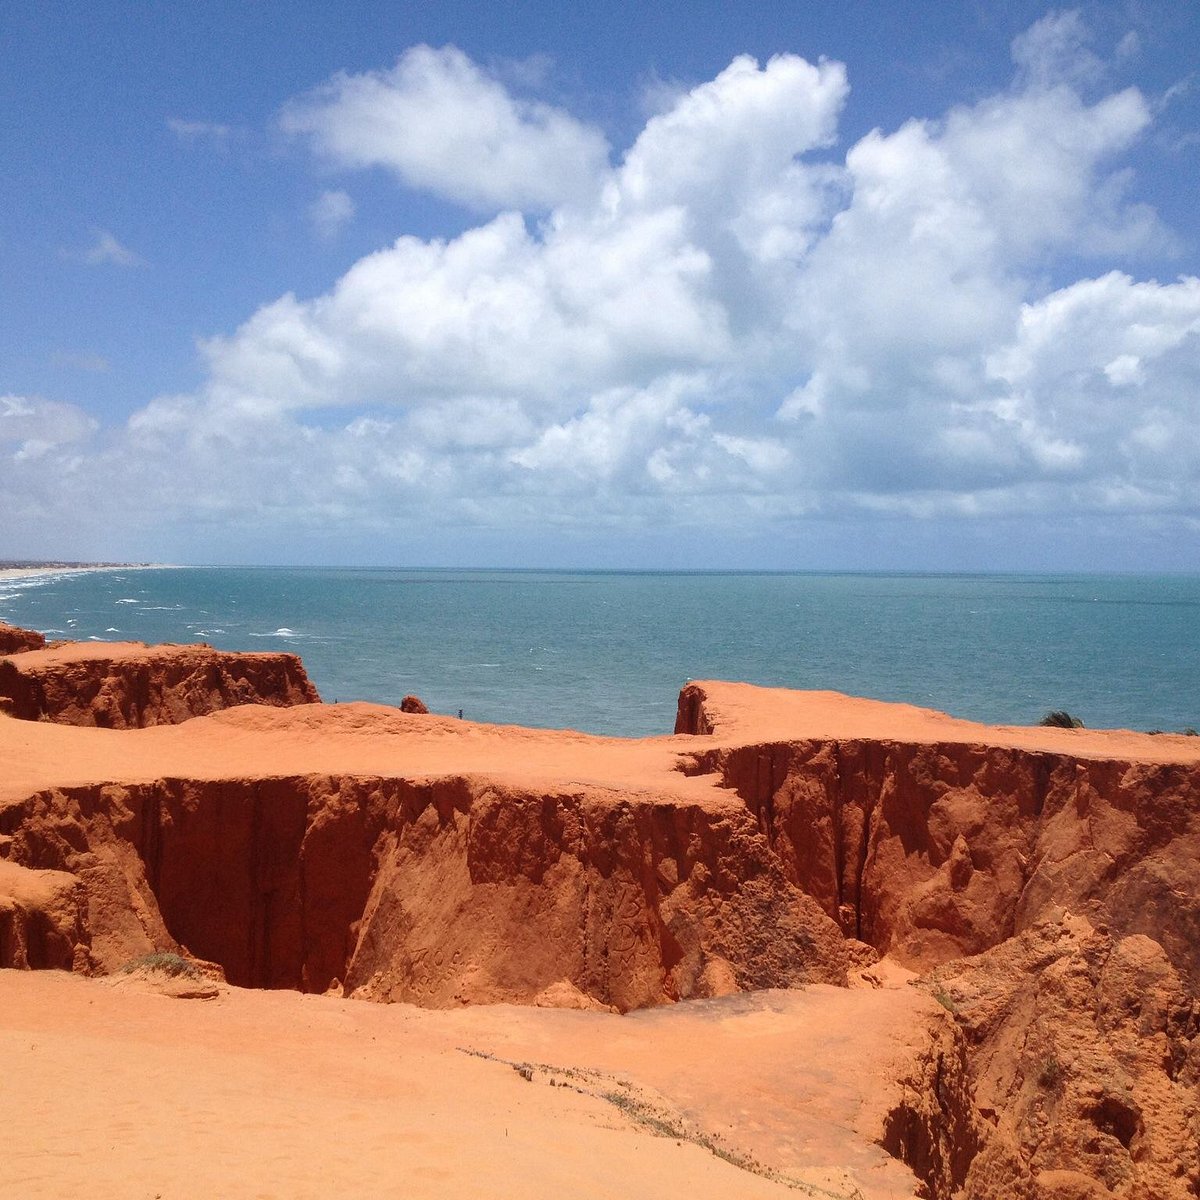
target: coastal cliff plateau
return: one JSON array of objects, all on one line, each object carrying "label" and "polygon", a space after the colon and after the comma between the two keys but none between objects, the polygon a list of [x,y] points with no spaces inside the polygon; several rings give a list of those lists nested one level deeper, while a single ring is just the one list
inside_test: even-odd
[{"label": "coastal cliff plateau", "polygon": [[175,723],[241,704],[295,705],[320,702],[298,656],[284,653],[233,653],[219,651],[203,643],[175,646],[148,646],[142,643],[65,642],[47,648],[32,641],[19,646],[19,634],[35,640],[42,635],[6,627],[0,631],[0,661],[0,709],[20,719],[119,729]]},{"label": "coastal cliff plateau", "polygon": [[0,655],[6,655],[45,648],[46,639],[40,632],[23,629],[0,622]]},{"label": "coastal cliff plateau", "polygon": [[[177,953],[217,965],[231,984],[445,1007],[496,1002],[631,1014],[687,998],[720,1005],[765,989],[825,988],[829,1035],[865,989],[906,1029],[882,1106],[851,1105],[863,1134],[912,1171],[914,1196],[970,1199],[1200,1196],[1200,738],[1105,731],[985,727],[907,706],[722,683],[689,684],[680,695],[675,736],[629,740],[465,722],[364,704],[322,705],[296,663],[220,663],[188,647],[152,647],[124,659],[31,650],[0,662],[36,683],[45,702],[25,703],[9,683],[12,717],[0,717],[0,965],[106,975],[149,953]],[[811,1183],[793,1135],[767,1137],[759,1122],[759,1160]],[[872,1194],[867,1167],[829,1194]]]}]

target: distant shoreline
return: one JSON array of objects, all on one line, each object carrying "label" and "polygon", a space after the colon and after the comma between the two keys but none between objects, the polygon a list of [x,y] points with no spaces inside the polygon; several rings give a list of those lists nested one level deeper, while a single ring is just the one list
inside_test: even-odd
[{"label": "distant shoreline", "polygon": [[72,563],[57,561],[40,563],[27,560],[0,560],[0,581],[8,581],[36,577],[122,570],[168,569],[172,564],[152,563]]}]

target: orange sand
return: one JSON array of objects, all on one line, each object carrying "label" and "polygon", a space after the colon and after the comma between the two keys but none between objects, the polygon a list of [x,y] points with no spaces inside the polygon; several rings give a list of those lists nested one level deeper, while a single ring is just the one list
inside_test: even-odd
[{"label": "orange sand", "polygon": [[[690,778],[681,773],[690,755],[715,746],[831,738],[981,744],[1065,753],[1077,758],[1189,763],[1200,761],[1200,738],[1121,731],[988,726],[957,719],[934,711],[823,692],[791,692],[739,684],[706,682],[707,708],[716,730],[710,736],[616,739],[571,732],[491,725],[401,713],[397,709],[364,703],[276,708],[243,706],[171,726],[115,731],[0,719],[0,799],[48,786],[148,781],[174,774],[203,779],[320,773],[401,774],[410,779],[480,773],[504,783],[527,786],[580,784],[691,797],[722,795],[713,776]],[[69,661],[98,653],[89,644],[76,643],[51,652]]]},{"label": "orange sand", "polygon": [[[278,992],[224,990],[216,1001],[177,1000],[132,986],[50,972],[0,971],[0,1125],[6,1133],[0,1195],[16,1197],[300,1198],[329,1196],[418,1197],[784,1197],[797,1191],[727,1162],[684,1136],[659,1136],[596,1093],[635,1095],[672,1121],[822,1190],[808,1194],[908,1198],[916,1195],[912,1173],[871,1143],[893,1060],[905,1054],[937,1006],[913,989],[873,992],[818,988],[801,993],[758,993],[625,1016],[499,1006],[440,1012]],[[464,1053],[464,1049],[588,1072],[575,1076],[535,1069],[529,1082],[508,1064]]]}]

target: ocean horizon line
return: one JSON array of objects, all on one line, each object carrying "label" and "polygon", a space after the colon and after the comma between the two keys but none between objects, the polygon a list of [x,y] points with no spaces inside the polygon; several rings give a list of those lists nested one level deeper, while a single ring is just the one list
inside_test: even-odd
[{"label": "ocean horizon line", "polygon": [[0,572],[42,573],[101,572],[128,570],[221,570],[366,572],[389,573],[563,575],[603,576],[822,577],[1012,579],[1035,578],[1057,579],[1170,578],[1179,579],[1200,578],[1200,571],[1193,569],[1153,569],[1113,568],[1092,570],[1031,568],[765,567],[600,566],[454,565],[354,563],[173,562],[133,561],[4,560],[0,558]]}]

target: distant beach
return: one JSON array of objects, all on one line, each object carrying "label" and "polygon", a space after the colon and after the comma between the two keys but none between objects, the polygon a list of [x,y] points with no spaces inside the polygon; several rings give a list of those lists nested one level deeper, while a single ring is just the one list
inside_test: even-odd
[{"label": "distant beach", "polygon": [[85,573],[116,570],[134,570],[167,569],[170,564],[142,563],[72,563],[56,561],[43,563],[24,561],[0,561],[0,581],[5,581],[53,575],[71,575]]}]

